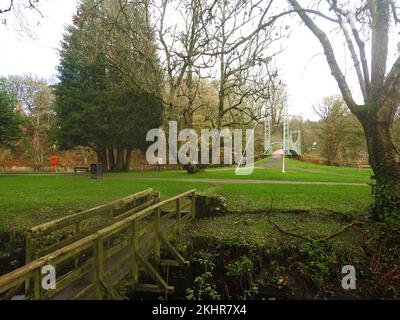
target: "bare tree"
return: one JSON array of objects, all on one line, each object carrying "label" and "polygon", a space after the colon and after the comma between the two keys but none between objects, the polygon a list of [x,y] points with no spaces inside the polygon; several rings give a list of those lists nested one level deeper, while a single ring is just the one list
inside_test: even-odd
[{"label": "bare tree", "polygon": [[345,131],[345,120],[347,111],[344,103],[341,97],[332,96],[334,97],[326,97],[320,105],[314,107],[315,113],[320,117],[321,121],[319,127],[319,137],[321,152],[323,156],[327,159],[329,165],[337,164],[339,159],[339,152]]},{"label": "bare tree", "polygon": [[[175,118],[184,97],[185,102],[181,113],[184,118],[183,123],[191,128],[194,113],[206,105],[199,103],[200,91],[200,83],[206,79],[216,85],[219,98],[218,105],[210,107],[208,120],[217,128],[252,122],[260,118],[262,104],[269,98],[273,80],[278,76],[272,65],[274,54],[271,48],[272,43],[280,38],[280,30],[272,26],[277,18],[271,14],[272,0],[266,2],[253,0],[237,1],[198,0],[170,1],[165,0],[160,3],[156,0],[153,13],[156,21],[156,27],[166,75],[166,119]],[[166,19],[172,15],[174,19]]]},{"label": "bare tree", "polygon": [[[202,77],[202,72],[208,64],[209,60],[203,55],[208,45],[208,41],[204,36],[210,21],[203,18],[207,14],[208,6],[207,1],[201,0],[188,0],[180,1],[160,0],[153,3],[153,14],[155,22],[155,28],[164,70],[166,75],[164,102],[166,106],[165,115],[165,120],[179,120],[179,101],[183,99],[185,100],[183,109],[181,115],[183,118],[182,124],[186,127],[192,127],[193,123],[193,115],[200,106],[195,106],[195,101],[199,94],[199,88]],[[174,14],[174,19],[167,18]]]},{"label": "bare tree", "polygon": [[7,25],[10,19],[14,21],[13,26],[15,30],[30,37],[33,37],[32,28],[29,23],[29,19],[26,15],[27,11],[31,11],[38,15],[41,19],[43,17],[42,13],[40,9],[41,0],[8,0],[6,1],[2,1],[2,4],[0,4],[0,17],[2,25]]},{"label": "bare tree", "polygon": [[[340,28],[343,40],[347,44],[348,52],[350,53],[364,102],[360,104],[356,103],[354,95],[342,70],[339,65],[336,53],[332,44],[333,40],[328,35],[317,23],[309,10],[304,8],[297,0],[288,0],[292,7],[305,24],[317,38],[323,47],[327,62],[333,75],[337,82],[344,100],[351,111],[362,124],[366,136],[370,159],[370,163],[377,178],[377,185],[375,199],[374,216],[380,220],[393,213],[399,213],[400,207],[400,154],[393,141],[392,132],[392,127],[395,114],[400,102],[400,56],[392,66],[388,68],[389,47],[391,36],[391,25],[399,22],[397,10],[397,1],[387,0],[370,0],[348,1],[329,0],[313,2],[315,8],[314,13]],[[367,44],[371,46],[370,62],[366,50]]]},{"label": "bare tree", "polygon": [[7,3],[1,7],[0,8],[0,14],[6,13],[15,10],[20,10],[22,4],[22,9],[33,9],[39,12],[38,6],[39,0],[24,0],[20,1],[16,0],[8,0],[8,3]]},{"label": "bare tree", "polygon": [[214,20],[214,28],[208,29],[207,35],[212,41],[212,50],[207,53],[212,57],[218,67],[219,77],[219,102],[216,120],[216,128],[234,125],[239,114],[245,115],[242,120],[246,119],[249,123],[262,117],[259,107],[252,108],[260,102],[264,103],[269,98],[270,92],[274,79],[278,76],[272,65],[274,53],[271,48],[272,43],[281,37],[280,30],[274,27],[275,16],[272,16],[271,9],[272,1],[232,1],[222,0],[208,10],[210,18]]},{"label": "bare tree", "polygon": [[266,101],[266,105],[267,109],[271,116],[273,130],[276,130],[282,127],[284,116],[284,107],[287,102],[287,90],[286,85],[282,83],[279,79],[276,80],[279,80],[272,84],[269,95],[269,99]]}]

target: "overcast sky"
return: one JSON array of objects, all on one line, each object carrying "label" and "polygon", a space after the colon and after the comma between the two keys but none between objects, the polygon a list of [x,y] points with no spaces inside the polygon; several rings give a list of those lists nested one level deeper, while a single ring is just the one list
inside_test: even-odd
[{"label": "overcast sky", "polygon": [[[46,78],[53,78],[56,74],[56,67],[59,61],[58,50],[62,39],[65,26],[71,23],[72,16],[76,11],[76,0],[41,0],[41,9],[45,18],[40,19],[36,16],[29,15],[30,25],[35,34],[35,39],[31,39],[16,32],[12,25],[8,26],[0,24],[0,37],[2,45],[0,51],[0,75],[5,76],[17,74],[36,74]],[[290,114],[302,115],[306,118],[316,118],[312,106],[320,101],[325,96],[339,93],[336,83],[332,77],[328,67],[320,45],[311,33],[303,26],[294,26],[290,39],[285,42],[283,46],[286,50],[277,57],[277,65],[281,72],[281,77],[288,86],[290,109]],[[39,20],[41,25],[36,25]]]}]

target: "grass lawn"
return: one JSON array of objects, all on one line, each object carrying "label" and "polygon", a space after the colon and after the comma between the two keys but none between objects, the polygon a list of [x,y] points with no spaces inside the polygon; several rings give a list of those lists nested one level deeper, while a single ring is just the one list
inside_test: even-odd
[{"label": "grass lawn", "polygon": [[365,213],[367,206],[372,202],[371,192],[368,187],[338,186],[327,186],[323,185],[319,186],[309,185],[252,185],[245,188],[241,184],[226,185],[217,186],[207,190],[207,192],[222,195],[227,199],[229,211],[236,212],[250,212],[270,210],[283,212],[292,211],[317,211],[322,212],[329,211],[348,214],[353,213]]},{"label": "grass lawn", "polygon": [[176,195],[195,188],[199,190],[206,189],[209,185],[202,183],[172,183],[160,181],[156,183],[149,181],[140,181],[133,179],[116,178],[110,174],[103,180],[92,180],[85,176],[40,176],[25,175],[21,176],[0,176],[0,230],[12,228],[22,229],[27,228],[85,209],[102,204],[151,188],[160,191],[163,199]]},{"label": "grass lawn", "polygon": [[[194,188],[200,191],[224,196],[228,202],[228,209],[233,212],[249,212],[270,210],[283,211],[330,211],[345,213],[365,212],[371,201],[370,189],[366,186],[291,185],[271,185],[247,184],[240,179],[255,180],[320,181],[357,183],[367,182],[370,175],[369,170],[360,171],[350,168],[338,168],[302,163],[288,160],[288,172],[285,176],[277,169],[258,169],[250,176],[235,176],[234,169],[210,170],[191,176],[182,171],[107,174],[103,180],[90,180],[88,176],[60,175],[0,175],[0,230],[23,229],[98,205],[150,188],[160,191],[164,199]],[[222,184],[212,183],[201,179],[236,179],[237,183]]]},{"label": "grass lawn", "polygon": [[236,176],[234,168],[211,169],[193,175],[189,175],[184,171],[172,171],[160,173],[158,172],[134,172],[130,174],[134,178],[157,178],[161,177],[167,179],[194,179],[226,179],[249,180],[267,180],[290,181],[323,182],[362,183],[366,183],[370,182],[371,170],[366,169],[362,170],[358,170],[354,168],[340,167],[332,167],[320,165],[304,163],[295,160],[287,159],[287,171],[284,176],[279,169],[273,168],[260,168],[258,167],[269,160],[263,160],[257,163],[253,174],[244,176]]}]

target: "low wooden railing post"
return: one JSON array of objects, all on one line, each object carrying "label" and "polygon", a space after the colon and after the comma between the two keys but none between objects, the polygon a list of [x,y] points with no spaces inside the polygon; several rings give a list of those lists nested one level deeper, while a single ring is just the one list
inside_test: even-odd
[{"label": "low wooden railing post", "polygon": [[[75,223],[74,228],[74,235],[77,235],[81,233],[81,228],[82,230],[81,225],[82,221],[78,221],[80,222]],[[75,260],[75,268],[78,268],[79,264],[79,257],[76,257]]]},{"label": "low wooden railing post", "polygon": [[110,208],[108,214],[109,223],[113,223],[114,219],[114,208]]},{"label": "low wooden railing post", "polygon": [[138,261],[136,253],[138,251],[139,247],[139,237],[137,220],[132,221],[131,232],[131,248],[132,246],[131,253],[131,266],[132,280],[136,285],[139,281],[139,268]]},{"label": "low wooden railing post", "polygon": [[[33,259],[33,239],[32,232],[28,231],[27,235],[26,236],[26,264],[29,264]],[[25,280],[25,295],[27,298],[30,294],[30,278],[29,278]]]},{"label": "low wooden railing post", "polygon": [[192,219],[195,220],[196,216],[196,194],[194,191],[192,194],[192,206],[191,210],[192,209],[191,213],[192,215]]},{"label": "low wooden railing post", "polygon": [[176,203],[176,207],[177,221],[177,231],[178,235],[181,235],[182,228],[181,219],[182,217],[181,212],[181,208],[180,199],[178,199]]},{"label": "low wooden railing post", "polygon": [[34,284],[33,300],[42,300],[42,287],[41,280],[42,282],[41,273],[41,269],[39,268],[35,270],[33,274]]},{"label": "low wooden railing post", "polygon": [[93,264],[94,262],[93,277],[93,285],[96,298],[96,299],[101,300],[103,299],[103,293],[101,281],[103,280],[104,274],[104,240],[100,238],[94,242],[94,259]]},{"label": "low wooden railing post", "polygon": [[74,226],[74,235],[79,235],[77,234],[81,233],[82,229],[82,221],[78,221],[80,222],[76,222]]},{"label": "low wooden railing post", "polygon": [[160,208],[156,208],[158,209],[155,209],[154,232],[154,240],[155,252],[155,256],[158,261],[160,261],[161,255],[161,248],[159,236],[160,228]]}]

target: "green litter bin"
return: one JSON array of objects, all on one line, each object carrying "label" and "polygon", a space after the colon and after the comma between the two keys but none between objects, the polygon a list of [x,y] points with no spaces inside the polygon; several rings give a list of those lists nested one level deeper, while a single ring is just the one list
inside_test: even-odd
[{"label": "green litter bin", "polygon": [[103,164],[101,163],[95,163],[97,164],[92,164],[90,165],[91,179],[102,179],[103,177]]}]

